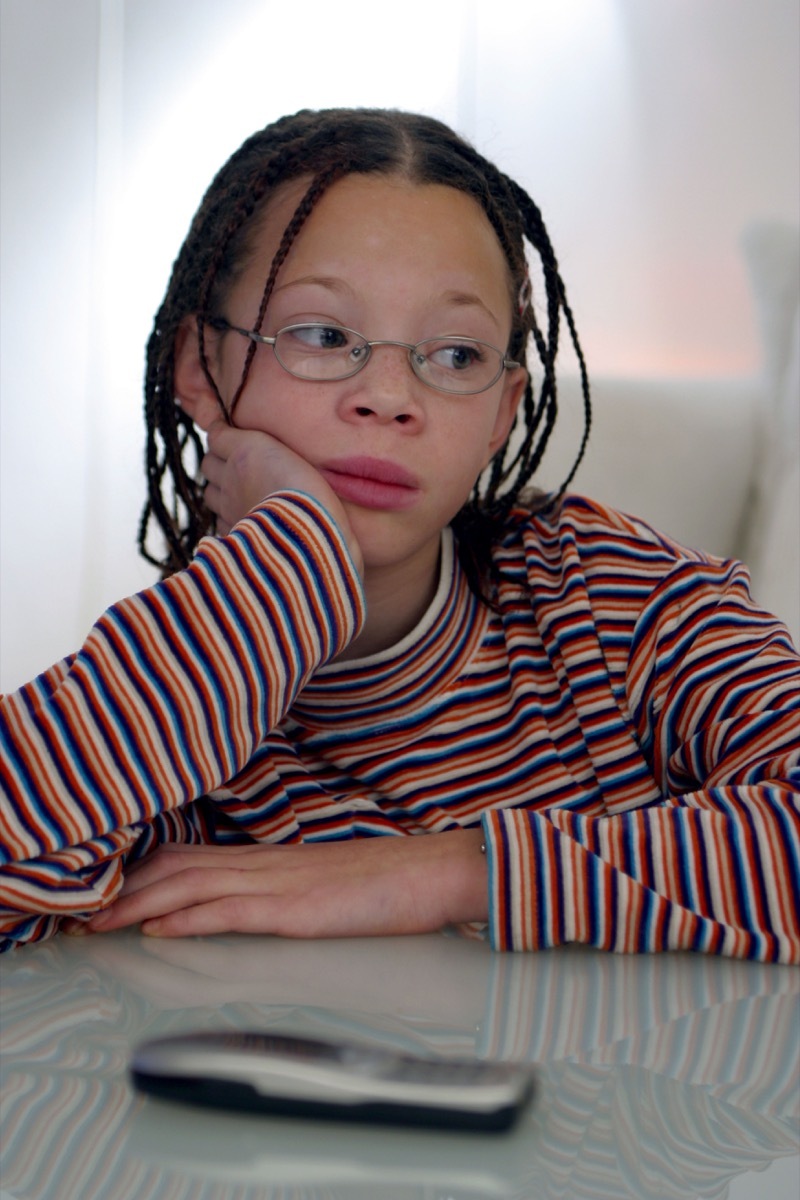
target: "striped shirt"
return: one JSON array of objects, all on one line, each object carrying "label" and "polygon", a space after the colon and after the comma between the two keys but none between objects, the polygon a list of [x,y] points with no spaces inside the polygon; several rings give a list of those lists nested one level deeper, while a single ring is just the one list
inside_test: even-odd
[{"label": "striped shirt", "polygon": [[496,611],[471,594],[446,533],[438,592],[421,623],[399,645],[363,660],[333,661],[364,622],[363,596],[343,539],[315,500],[285,492],[266,501],[225,538],[204,540],[190,568],[107,610],[79,653],[4,700],[0,709],[0,923],[7,945],[52,934],[64,918],[104,908],[119,890],[125,862],[163,842],[311,841],[436,832],[483,824],[489,867],[489,933],[495,949],[536,949],[574,941],[616,951],[690,949],[769,961],[800,962],[800,663],[784,627],[752,604],[744,567],[683,549],[641,523],[574,495],[549,514],[516,513],[494,555],[500,579]]}]

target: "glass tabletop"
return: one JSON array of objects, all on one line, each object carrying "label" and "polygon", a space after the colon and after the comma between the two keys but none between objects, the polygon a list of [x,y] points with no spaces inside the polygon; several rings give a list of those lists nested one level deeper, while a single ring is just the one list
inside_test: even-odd
[{"label": "glass tabletop", "polygon": [[[539,1198],[625,1200],[795,1200],[800,1190],[800,972],[793,969],[685,955],[615,956],[574,947],[538,954],[494,954],[484,942],[453,936],[298,942],[262,937],[225,937],[168,941],[128,933],[68,938],[17,950],[0,961],[1,1082],[0,1101],[0,1200],[474,1200]],[[128,1063],[134,1044],[170,1031],[253,1029],[372,1044],[437,1058],[474,1058],[535,1064],[535,1097],[512,1131],[500,1134],[391,1128],[200,1109],[140,1095],[129,1082]]]}]

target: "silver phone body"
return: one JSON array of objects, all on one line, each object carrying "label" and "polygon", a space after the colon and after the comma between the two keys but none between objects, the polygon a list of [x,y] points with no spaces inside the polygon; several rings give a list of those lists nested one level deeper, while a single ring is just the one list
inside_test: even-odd
[{"label": "silver phone body", "polygon": [[228,1031],[166,1036],[137,1046],[130,1065],[134,1086],[152,1095],[192,1103],[284,1115],[491,1130],[508,1129],[532,1096],[533,1078],[531,1067],[477,1060],[428,1059],[359,1043],[337,1043],[282,1034]]}]

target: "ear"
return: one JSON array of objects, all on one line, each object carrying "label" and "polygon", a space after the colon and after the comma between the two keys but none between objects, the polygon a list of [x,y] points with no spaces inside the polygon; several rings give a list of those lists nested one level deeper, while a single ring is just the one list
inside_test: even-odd
[{"label": "ear", "polygon": [[203,369],[200,359],[196,317],[190,315],[183,319],[176,335],[174,362],[174,383],[177,402],[199,427],[205,431],[223,415],[218,398]]},{"label": "ear", "polygon": [[528,372],[521,367],[507,373],[504,381],[502,394],[494,426],[487,450],[485,468],[509,436],[519,404],[524,393],[528,380]]}]

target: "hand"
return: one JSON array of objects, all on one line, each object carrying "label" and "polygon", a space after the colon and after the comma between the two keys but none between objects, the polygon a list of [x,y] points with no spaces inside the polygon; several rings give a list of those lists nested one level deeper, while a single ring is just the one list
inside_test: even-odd
[{"label": "hand", "polygon": [[432,932],[454,923],[484,920],[488,918],[488,875],[485,857],[480,854],[481,830],[458,831],[408,837],[387,836],[316,844],[221,846],[165,845],[132,869],[115,904],[88,922],[90,931],[109,931],[142,922],[142,933],[165,937],[207,935],[228,932],[274,934],[290,937],[341,937]]},{"label": "hand", "polygon": [[363,571],[363,559],[344,507],[322,475],[307,460],[267,433],[230,426],[219,418],[208,428],[208,449],[201,465],[207,484],[204,495],[206,505],[217,517],[217,532],[223,535],[229,533],[233,525],[270,495],[287,488],[302,491],[318,499],[337,523],[347,543],[359,571]]}]

